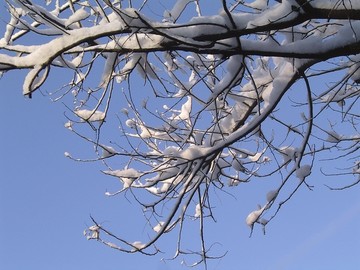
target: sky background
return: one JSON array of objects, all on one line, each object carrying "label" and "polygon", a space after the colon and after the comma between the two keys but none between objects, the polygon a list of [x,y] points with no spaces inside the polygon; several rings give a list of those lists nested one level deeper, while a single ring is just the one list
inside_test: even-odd
[{"label": "sky background", "polygon": [[[82,231],[91,224],[90,214],[105,223],[118,224],[136,221],[131,208],[123,206],[128,202],[121,198],[107,198],[104,194],[114,183],[114,178],[99,173],[104,167],[96,163],[78,163],[65,158],[64,151],[80,153],[88,151],[79,139],[64,128],[66,107],[60,103],[53,103],[47,98],[38,93],[30,100],[22,96],[23,72],[9,72],[0,81],[0,113],[1,117],[0,140],[0,269],[13,270],[26,269],[49,270],[71,270],[84,269],[88,270],[143,269],[176,270],[187,268],[180,264],[180,260],[161,262],[162,255],[150,257],[120,253],[93,241],[87,241]],[[246,216],[266,193],[261,181],[253,185],[239,187],[234,193],[237,199],[220,192],[217,202],[217,223],[209,225],[208,232],[215,240],[221,242],[223,251],[229,251],[225,257],[209,264],[209,269],[290,269],[294,270],[307,269],[327,270],[338,269],[360,269],[360,205],[359,186],[342,192],[329,191],[323,183],[335,183],[334,179],[326,180],[320,173],[315,171],[308,182],[315,187],[314,191],[308,191],[304,185],[269,225],[265,236],[259,228],[255,229],[253,236],[249,239],[249,229],[245,223]],[[0,12],[0,28],[3,33],[4,26],[3,19],[7,17],[6,11],[1,7]],[[173,250],[174,244],[169,238],[162,242],[163,247]],[[185,241],[193,241],[193,237],[189,236]]]}]

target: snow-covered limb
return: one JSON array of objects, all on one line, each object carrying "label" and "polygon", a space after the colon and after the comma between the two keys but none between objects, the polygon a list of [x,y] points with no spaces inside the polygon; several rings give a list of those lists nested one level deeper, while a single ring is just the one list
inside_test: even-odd
[{"label": "snow-covered limb", "polygon": [[[51,93],[53,100],[62,100],[66,107],[66,129],[94,146],[95,157],[88,159],[75,158],[66,151],[67,158],[79,161],[101,161],[106,167],[102,172],[119,180],[119,188],[114,192],[105,192],[109,196],[131,195],[134,202],[140,204],[148,227],[148,238],[128,240],[115,234],[95,221],[86,232],[87,236],[117,250],[131,253],[138,252],[150,255],[159,252],[158,241],[164,234],[178,232],[178,240],[175,244],[175,257],[187,254],[188,249],[181,240],[189,222],[198,222],[200,226],[200,252],[192,252],[200,258],[194,264],[214,258],[205,244],[205,224],[208,219],[216,219],[216,207],[212,206],[214,192],[222,190],[228,193],[258,178],[267,178],[275,186],[267,194],[265,203],[246,217],[240,217],[253,229],[255,224],[266,226],[278,213],[282,205],[304,186],[312,188],[308,183],[324,154],[327,168],[321,169],[325,175],[337,175],[329,164],[358,160],[360,139],[358,134],[360,119],[359,113],[360,51],[360,6],[358,1],[344,0],[340,6],[337,1],[314,0],[250,1],[214,1],[216,8],[209,10],[205,1],[179,0],[167,3],[165,7],[150,0],[126,6],[125,1],[61,1],[48,1],[46,6],[30,0],[9,0],[9,22],[0,41],[0,70],[3,74],[12,70],[27,69],[22,92],[28,97],[45,88],[44,84],[52,79],[52,73],[61,72],[52,82],[59,88]],[[357,178],[351,186],[358,183],[359,172],[357,163],[346,167],[348,176]]]}]

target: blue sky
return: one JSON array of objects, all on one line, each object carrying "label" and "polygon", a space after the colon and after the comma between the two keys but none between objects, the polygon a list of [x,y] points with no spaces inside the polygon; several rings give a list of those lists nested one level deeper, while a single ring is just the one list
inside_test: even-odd
[{"label": "blue sky", "polygon": [[[87,241],[81,232],[90,224],[90,214],[109,224],[127,223],[133,219],[133,209],[122,198],[110,199],[104,196],[105,191],[114,184],[115,179],[100,174],[101,164],[91,163],[77,163],[64,157],[64,151],[88,151],[87,146],[80,140],[64,128],[66,108],[60,103],[53,103],[39,93],[31,100],[23,97],[21,88],[24,72],[12,72],[5,75],[0,81],[0,113],[1,117],[0,142],[0,269],[12,270],[27,269],[76,270],[151,269],[168,270],[187,269],[178,261],[161,262],[162,256],[148,257],[120,253],[92,241]],[[360,246],[360,207],[359,186],[340,192],[329,191],[323,184],[327,181],[320,173],[314,172],[308,182],[316,187],[311,193],[303,186],[296,195],[281,211],[268,227],[265,236],[258,227],[251,238],[244,219],[267,190],[261,187],[267,184],[260,181],[252,185],[242,187],[233,192],[237,199],[219,192],[216,202],[217,224],[209,224],[208,232],[214,240],[221,242],[223,251],[229,251],[224,258],[210,264],[208,269],[289,269],[293,270],[302,269],[330,270],[334,269],[358,269],[360,265],[358,253]],[[173,248],[174,243],[166,238],[163,242],[163,247]],[[1,8],[0,19],[6,17],[5,11]],[[5,25],[0,21],[0,29]],[[185,241],[193,241],[191,236]]]}]

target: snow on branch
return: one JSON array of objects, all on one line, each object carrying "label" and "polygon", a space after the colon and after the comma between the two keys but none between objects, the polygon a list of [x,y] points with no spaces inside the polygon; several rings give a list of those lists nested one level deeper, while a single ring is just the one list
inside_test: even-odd
[{"label": "snow on branch", "polygon": [[[242,218],[250,228],[251,235],[260,224],[264,232],[267,225],[279,212],[280,208],[297,193],[314,188],[312,172],[321,171],[325,176],[340,175],[334,168],[343,167],[340,174],[350,182],[341,189],[359,184],[359,147],[360,19],[360,6],[358,1],[293,0],[271,1],[215,1],[214,8],[199,0],[177,0],[163,5],[156,1],[145,1],[141,4],[116,0],[90,1],[65,0],[47,1],[47,5],[30,0],[7,0],[9,17],[0,42],[0,71],[4,74],[22,69],[27,71],[23,86],[23,95],[31,97],[40,91],[49,95],[55,102],[60,100],[66,105],[67,129],[94,147],[94,157],[78,158],[66,152],[67,157],[77,161],[101,161],[105,167],[104,174],[116,180],[119,188],[105,192],[107,197],[123,196],[140,206],[148,232],[133,239],[128,239],[126,232],[118,234],[92,217],[93,224],[85,232],[86,237],[123,252],[153,255],[164,252],[161,241],[164,235],[172,234],[178,236],[174,243],[175,257],[194,258],[194,265],[221,257],[214,246],[208,243],[218,241],[205,234],[205,225],[211,220],[216,220],[216,209],[213,205],[219,191],[236,196],[234,191],[265,177],[274,186],[263,199],[259,194],[260,205]],[[194,222],[200,224],[198,246],[181,241]]]}]

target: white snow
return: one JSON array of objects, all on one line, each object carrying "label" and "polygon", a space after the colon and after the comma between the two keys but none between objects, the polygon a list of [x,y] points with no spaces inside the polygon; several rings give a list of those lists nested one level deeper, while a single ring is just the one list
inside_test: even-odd
[{"label": "white snow", "polygon": [[179,156],[184,159],[189,160],[194,160],[198,158],[206,156],[210,148],[206,147],[198,146],[194,145],[190,145],[188,148],[180,152],[179,151]]},{"label": "white snow", "polygon": [[64,127],[70,130],[72,130],[72,125],[74,124],[70,121],[69,121],[65,123]]},{"label": "white snow", "polygon": [[142,174],[134,169],[132,168],[128,168],[130,169],[118,170],[110,170],[104,171],[102,172],[108,175],[114,176],[119,178],[123,184],[123,189],[121,190],[124,190],[132,186],[135,180],[141,176]]},{"label": "white snow", "polygon": [[296,157],[298,152],[298,149],[290,146],[283,146],[285,147],[281,147],[280,150],[281,153],[283,158],[283,162],[284,164],[292,160],[295,160]]},{"label": "white snow", "polygon": [[231,177],[233,178],[229,178],[228,182],[228,186],[230,187],[234,187],[239,185],[240,184],[240,180],[236,178],[238,177],[236,176]]},{"label": "white snow", "polygon": [[104,68],[99,86],[103,88],[106,88],[112,77],[114,68],[116,64],[117,60],[118,53],[114,52],[115,53],[110,53],[106,54],[106,61],[104,67]]},{"label": "white snow", "polygon": [[131,245],[137,249],[141,249],[145,247],[145,243],[144,245],[141,241],[136,241],[131,244]]},{"label": "white snow", "polygon": [[134,119],[127,119],[125,122],[126,126],[128,126],[130,128],[136,128],[136,120]]},{"label": "white snow", "polygon": [[92,122],[103,121],[105,118],[105,113],[101,111],[97,110],[93,111],[94,110],[80,109],[74,111],[76,115],[80,117],[82,121],[88,121]]},{"label": "white snow", "polygon": [[259,152],[252,156],[248,156],[248,159],[254,162],[258,162],[265,151],[267,149],[265,149],[261,152]]},{"label": "white snow", "polygon": [[23,95],[26,95],[30,94],[39,87],[40,87],[47,77],[48,73],[48,68],[45,68],[45,70],[41,75],[41,73],[44,69],[44,67],[40,65],[36,65],[26,76],[23,85]]},{"label": "white snow", "polygon": [[161,230],[164,224],[163,220],[162,222],[161,220],[157,225],[153,227],[153,230],[157,233]]},{"label": "white snow", "polygon": [[132,70],[133,70],[138,63],[141,57],[141,54],[139,54],[135,53],[130,56],[129,59],[122,69],[121,68],[120,74],[127,74]]},{"label": "white snow", "polygon": [[247,5],[249,6],[256,9],[260,9],[261,10],[266,8],[267,6],[267,4],[268,0],[256,0]]},{"label": "white snow", "polygon": [[191,124],[191,119],[190,115],[192,107],[192,98],[193,97],[189,96],[187,97],[187,101],[182,105],[180,113],[173,118],[173,121],[185,121],[185,122],[190,128]]},{"label": "white snow", "polygon": [[103,152],[102,154],[102,158],[105,158],[110,157],[116,154],[116,150],[112,147],[110,146],[102,145]]},{"label": "white snow", "polygon": [[166,10],[163,15],[165,19],[165,20],[175,22],[179,17],[184,10],[188,3],[192,2],[194,0],[177,0],[175,4],[171,10],[170,11]]},{"label": "white snow", "polygon": [[100,235],[100,227],[96,225],[93,225],[89,227],[88,230],[84,231],[84,235],[86,235],[88,240],[93,239],[98,239]]},{"label": "white snow", "polygon": [[146,187],[145,189],[149,192],[155,195],[158,195],[159,193],[159,189],[153,186],[151,187]]},{"label": "white snow", "polygon": [[311,174],[311,166],[309,165],[304,165],[300,167],[301,168],[296,169],[296,177],[299,178],[300,181],[302,181],[308,176]]},{"label": "white snow", "polygon": [[171,178],[171,179],[163,181],[163,183],[160,189],[161,194],[162,193],[164,193],[168,192],[169,188],[173,185],[172,183],[174,180],[174,178]]},{"label": "white snow", "polygon": [[258,221],[259,218],[264,211],[266,209],[267,205],[264,205],[262,208],[259,204],[258,209],[259,210],[255,210],[248,215],[246,219],[246,224],[251,227],[253,227],[254,223]]},{"label": "white snow", "polygon": [[264,101],[264,107],[267,107],[269,105],[276,104],[280,97],[280,96],[284,91],[287,87],[292,78],[293,74],[294,74],[295,68],[290,62],[284,62],[286,63],[281,66],[281,69],[278,76],[274,78],[274,79],[265,89],[262,94],[262,97]]},{"label": "white snow", "polygon": [[2,44],[6,45],[10,43],[11,37],[15,28],[16,23],[17,25],[18,19],[16,16],[12,15],[11,14],[11,18],[8,24],[7,24],[3,39],[1,41]]},{"label": "white snow", "polygon": [[201,207],[200,203],[199,203],[197,204],[196,204],[194,217],[197,218],[199,218],[201,215],[201,210],[202,212]]},{"label": "white snow", "polygon": [[219,123],[218,125],[223,133],[231,133],[234,129],[236,125],[236,122],[234,118],[233,114],[229,114],[225,117],[224,117],[217,122]]},{"label": "white snow", "polygon": [[180,150],[181,152],[181,148],[177,146],[170,146],[166,147],[163,151],[163,154],[166,156],[175,156]]},{"label": "white snow", "polygon": [[242,75],[244,71],[243,60],[244,59],[242,55],[233,55],[235,56],[231,56],[227,62],[226,72],[224,77],[214,86],[212,96],[214,97],[218,97],[220,93],[221,92],[226,91],[231,88],[238,83],[239,79],[242,78]]},{"label": "white snow", "polygon": [[246,28],[251,29],[260,26],[269,24],[271,22],[275,22],[280,23],[278,22],[284,21],[291,20],[297,17],[297,12],[293,12],[292,10],[292,6],[294,5],[293,1],[283,0],[281,4],[274,5],[271,9],[269,9],[255,17],[254,19],[249,21]]},{"label": "white snow", "polygon": [[106,174],[114,176],[121,178],[130,178],[135,179],[141,176],[142,174],[136,170],[132,168],[127,168],[129,169],[119,170],[112,170],[102,171]]},{"label": "white snow", "polygon": [[139,124],[140,129],[141,131],[139,135],[140,137],[144,139],[148,139],[148,138],[152,137],[153,133],[152,135],[152,130],[144,125],[143,124]]},{"label": "white snow", "polygon": [[75,13],[70,16],[65,22],[65,26],[67,27],[77,22],[79,22],[85,19],[91,15],[84,9],[86,8],[81,8],[77,10],[76,9]]}]

